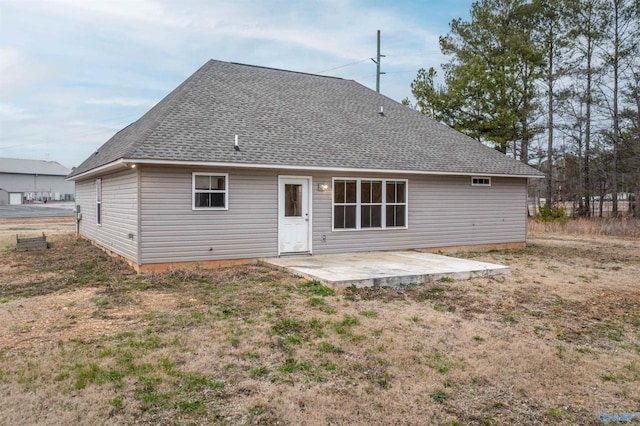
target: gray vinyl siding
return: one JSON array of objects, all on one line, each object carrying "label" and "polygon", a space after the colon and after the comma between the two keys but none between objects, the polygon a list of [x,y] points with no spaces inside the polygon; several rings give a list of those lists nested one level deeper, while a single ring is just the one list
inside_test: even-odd
[{"label": "gray vinyl siding", "polygon": [[[470,177],[428,176],[377,174],[339,174],[300,172],[255,171],[228,169],[161,167],[140,166],[141,208],[141,264],[171,262],[218,260],[277,256],[278,240],[278,175],[312,176],[311,192],[312,200],[312,249],[315,254],[520,242],[526,241],[526,178],[493,178],[491,187],[472,187]],[[408,229],[362,230],[346,230],[332,231],[332,191],[319,192],[318,183],[332,184],[332,177],[346,177],[408,179]],[[192,175],[193,171],[207,173],[226,173],[229,178],[228,210],[193,211],[191,207],[192,199]]]},{"label": "gray vinyl siding", "polygon": [[313,254],[438,247],[518,242],[526,241],[526,178],[492,178],[492,185],[488,187],[471,186],[471,178],[467,176],[426,176],[376,175],[338,175],[344,177],[408,179],[408,229],[360,230],[332,230],[332,193],[317,191],[317,183],[331,183],[333,174],[314,175],[313,212]]},{"label": "gray vinyl siding", "polygon": [[[138,256],[137,241],[139,237],[137,230],[138,199],[137,194],[137,173],[134,169],[102,176],[102,182],[102,215],[101,225],[96,224],[96,178],[87,179],[76,183],[76,204],[81,206],[82,219],[80,223],[80,233],[85,237],[94,241],[101,246],[134,262],[138,263]],[[130,233],[134,238],[128,238]]]},{"label": "gray vinyl siding", "polygon": [[[269,257],[277,255],[277,205],[278,175],[272,171],[239,171],[231,169],[185,168],[160,168],[142,167],[141,172],[141,242],[142,264],[153,263]],[[192,210],[192,172],[215,173],[227,173],[229,179],[228,210]]]}]

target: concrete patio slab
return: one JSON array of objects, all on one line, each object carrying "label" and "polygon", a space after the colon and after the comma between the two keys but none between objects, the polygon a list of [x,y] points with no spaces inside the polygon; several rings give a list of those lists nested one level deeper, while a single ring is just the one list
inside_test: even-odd
[{"label": "concrete patio slab", "polygon": [[263,259],[262,262],[292,271],[296,274],[312,280],[316,280],[336,289],[340,289],[352,286],[359,287],[378,287],[382,286],[398,288],[411,284],[420,284],[432,282],[446,276],[456,280],[460,280],[481,277],[509,275],[510,271],[507,266],[445,256],[431,253],[411,251],[397,251],[393,252],[373,252],[330,255],[284,257]]}]

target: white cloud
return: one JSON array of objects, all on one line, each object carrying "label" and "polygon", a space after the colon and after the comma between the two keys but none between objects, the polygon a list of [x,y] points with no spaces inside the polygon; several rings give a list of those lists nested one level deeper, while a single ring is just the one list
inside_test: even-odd
[{"label": "white cloud", "polygon": [[28,119],[35,117],[29,113],[24,109],[14,105],[4,103],[0,103],[0,120],[11,120],[11,121]]},{"label": "white cloud", "polygon": [[62,14],[75,17],[77,19],[89,22],[98,22],[106,20],[125,21],[142,22],[169,27],[183,27],[188,23],[183,19],[179,19],[175,15],[168,13],[165,6],[161,2],[150,0],[102,0],[98,1],[76,0],[46,0],[46,2],[40,2],[41,7],[45,7],[49,6]]},{"label": "white cloud", "polygon": [[[410,94],[409,84],[420,67],[436,66],[443,62],[438,46],[438,29],[426,24],[416,11],[429,9],[420,2],[405,1],[372,3],[365,0],[272,0],[265,2],[250,0],[0,0],[1,27],[0,70],[0,148],[20,146],[26,154],[50,149],[53,158],[65,165],[76,165],[118,130],[136,119],[209,59],[216,59],[302,71],[311,73],[363,60],[357,64],[322,73],[359,81],[369,87],[375,86],[375,65],[368,59],[375,56],[376,29],[382,30],[383,75],[381,83],[383,93],[397,101]],[[433,6],[437,0],[423,0]]]},{"label": "white cloud", "polygon": [[41,63],[30,58],[21,50],[17,48],[9,46],[0,46],[0,91],[5,95],[22,89],[26,87],[30,87],[43,82],[51,77],[54,74],[44,68]]},{"label": "white cloud", "polygon": [[148,106],[152,106],[156,104],[157,100],[148,99],[140,98],[91,98],[84,101],[85,104],[94,105],[106,105],[127,107]]},{"label": "white cloud", "polygon": [[18,49],[5,47],[0,47],[0,82],[15,80],[17,77],[17,72],[25,60]]},{"label": "white cloud", "polygon": [[[349,60],[356,60],[375,53],[375,44],[376,30],[380,29],[385,33],[404,37],[406,42],[418,41],[424,38],[425,30],[409,24],[401,17],[387,11],[373,8],[359,2],[350,1],[312,2],[287,3],[274,6],[270,3],[241,0],[230,3],[223,7],[223,13],[212,13],[220,5],[214,2],[215,6],[207,6],[210,12],[194,16],[190,27],[200,33],[209,35],[216,34],[227,40],[242,40],[249,39],[275,42],[287,45],[295,45],[305,49]],[[437,36],[429,38],[438,40]],[[273,52],[276,57],[279,52]]]}]

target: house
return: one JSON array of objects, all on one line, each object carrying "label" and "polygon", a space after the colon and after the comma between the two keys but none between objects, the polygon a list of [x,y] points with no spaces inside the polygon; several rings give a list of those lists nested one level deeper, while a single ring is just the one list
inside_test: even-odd
[{"label": "house", "polygon": [[38,201],[60,200],[73,201],[75,189],[74,183],[66,180],[70,170],[59,163],[54,161],[35,160],[8,158],[0,158],[0,205],[13,204],[21,204],[25,202]]},{"label": "house", "polygon": [[76,198],[80,211],[79,234],[127,260],[139,271],[163,269],[193,262],[209,263],[286,255],[468,246],[523,247],[527,236],[527,180],[543,174],[351,80],[211,60],[138,120],[116,134],[72,172],[68,178],[76,182]]}]

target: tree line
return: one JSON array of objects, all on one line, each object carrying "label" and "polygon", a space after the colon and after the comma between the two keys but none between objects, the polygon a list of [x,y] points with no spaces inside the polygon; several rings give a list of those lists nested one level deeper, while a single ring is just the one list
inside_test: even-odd
[{"label": "tree line", "polygon": [[[640,189],[640,0],[480,0],[472,4],[469,20],[453,19],[448,34],[440,37],[440,49],[449,59],[442,67],[444,74],[440,79],[435,68],[420,69],[411,86],[414,103],[405,98],[404,103],[472,137],[545,172],[547,178],[532,189],[545,200],[547,209],[558,202],[572,202],[576,207],[573,212],[581,217],[598,213],[591,203],[598,200],[600,216],[604,198],[611,198],[612,205],[611,216],[619,216],[619,195],[637,199]],[[631,214],[640,215],[639,206]]]}]

